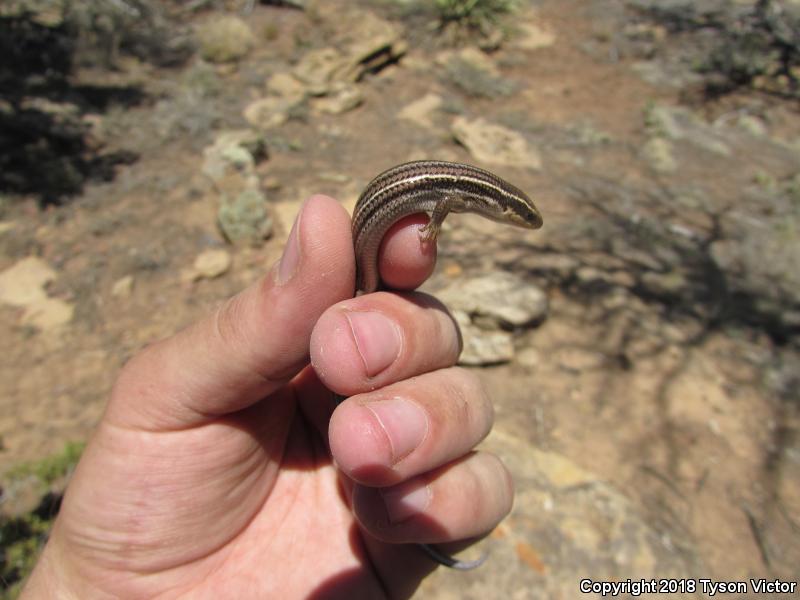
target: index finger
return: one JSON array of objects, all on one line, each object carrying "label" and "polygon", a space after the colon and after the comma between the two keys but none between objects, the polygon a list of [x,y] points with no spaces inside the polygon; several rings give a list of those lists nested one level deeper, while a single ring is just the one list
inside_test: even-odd
[{"label": "index finger", "polygon": [[429,218],[424,212],[407,216],[400,220],[392,226],[383,238],[378,255],[378,268],[381,280],[386,288],[401,290],[413,290],[423,283],[432,273],[435,267],[437,251],[436,242],[422,242],[419,231],[428,223]]}]

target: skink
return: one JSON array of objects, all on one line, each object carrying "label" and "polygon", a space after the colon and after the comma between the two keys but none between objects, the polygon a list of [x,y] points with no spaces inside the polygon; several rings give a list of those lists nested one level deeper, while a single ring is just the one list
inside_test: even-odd
[{"label": "skink", "polygon": [[[422,212],[430,214],[430,222],[419,231],[422,242],[434,242],[448,213],[475,213],[492,220],[535,230],[544,224],[541,215],[530,198],[518,188],[486,170],[460,163],[427,160],[406,163],[392,168],[380,174],[368,184],[358,199],[353,216],[353,236],[357,269],[356,278],[356,295],[374,292],[381,287],[378,265],[378,254],[383,237],[392,225],[406,216]],[[444,554],[431,545],[419,544],[420,548],[431,558],[442,565],[461,570],[469,570],[483,563],[487,556],[474,561],[460,561]]]}]

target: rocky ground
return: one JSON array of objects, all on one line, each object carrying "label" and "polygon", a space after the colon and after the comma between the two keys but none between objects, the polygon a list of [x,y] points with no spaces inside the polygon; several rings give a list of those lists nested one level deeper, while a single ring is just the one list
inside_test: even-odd
[{"label": "rocky ground", "polygon": [[[457,45],[431,27],[432,15],[405,2],[319,2],[301,10],[286,6],[195,3],[183,34],[198,48],[177,66],[156,63],[112,45],[106,66],[78,64],[68,78],[72,89],[106,94],[90,108],[70,99],[24,100],[56,120],[80,117],[86,150],[114,159],[113,178],[88,183],[68,199],[37,189],[4,197],[0,215],[0,440],[0,467],[9,474],[20,462],[40,459],[89,436],[120,366],[143,345],[176,331],[258,277],[276,258],[299,205],[311,192],[329,193],[351,208],[364,185],[382,170],[405,160],[435,158],[473,163],[495,171],[531,194],[544,216],[544,229],[534,233],[502,227],[471,216],[451,216],[440,239],[439,267],[426,288],[445,299],[465,331],[464,363],[478,368],[496,401],[497,426],[485,445],[503,456],[516,478],[517,496],[513,513],[484,544],[493,557],[484,568],[465,574],[441,571],[422,584],[420,598],[577,598],[579,579],[698,578],[800,578],[800,352],[800,117],[790,78],[762,77],[723,90],[698,68],[698,57],[713,55],[715,10],[750,10],[754,2],[703,2],[672,20],[674,1],[543,0],[522,5],[505,37],[488,35]],[[22,479],[5,476],[3,506],[6,514],[20,514],[36,503]],[[178,54],[184,40],[176,33],[169,46]]]}]

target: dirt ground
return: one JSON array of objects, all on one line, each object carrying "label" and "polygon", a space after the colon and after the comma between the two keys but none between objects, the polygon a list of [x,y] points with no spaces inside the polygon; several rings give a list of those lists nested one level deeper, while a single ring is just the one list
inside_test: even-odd
[{"label": "dirt ground", "polygon": [[[544,216],[545,228],[531,235],[457,216],[440,241],[440,262],[431,290],[455,277],[503,268],[546,290],[550,311],[541,323],[513,331],[518,360],[477,369],[497,403],[497,429],[528,447],[559,454],[622,493],[673,554],[683,556],[697,574],[714,579],[800,578],[800,456],[797,337],[784,321],[762,317],[757,304],[720,302],[718,248],[714,242],[730,242],[734,250],[750,243],[719,216],[744,210],[743,223],[770,215],[771,190],[761,204],[751,199],[765,181],[779,185],[800,173],[800,118],[795,100],[747,89],[713,98],[703,97],[686,64],[687,81],[660,82],[642,75],[642,63],[677,53],[681,40],[618,3],[598,0],[540,1],[517,20],[548,33],[539,47],[525,48],[510,41],[488,56],[512,91],[482,95],[463,90],[435,58],[441,49],[423,26],[384,3],[358,5],[402,26],[411,45],[405,56],[357,82],[364,102],[340,114],[308,113],[266,130],[269,156],[254,167],[275,220],[273,235],[262,246],[232,246],[221,235],[215,221],[220,200],[202,172],[203,152],[222,130],[250,127],[241,112],[263,94],[265,79],[296,64],[309,49],[323,48],[337,37],[334,4],[314,12],[257,4],[245,20],[256,35],[253,49],[238,62],[215,66],[196,57],[180,67],[157,67],[123,55],[114,70],[83,68],[74,75],[82,81],[138,88],[142,101],[113,106],[93,117],[104,149],[136,152],[137,161],[118,167],[112,181],[90,184],[67,202],[40,208],[35,197],[15,202],[4,210],[0,240],[0,272],[28,257],[38,256],[56,272],[45,291],[73,308],[71,321],[54,329],[27,324],[21,307],[0,306],[0,431],[0,469],[58,452],[66,442],[86,439],[100,416],[117,371],[141,346],[179,330],[260,276],[277,259],[298,203],[313,192],[330,194],[351,207],[361,188],[380,171],[411,158],[439,158],[479,163],[450,131],[454,117],[483,118],[522,133],[541,156],[541,168],[487,165],[533,195]],[[653,134],[653,107],[684,107],[700,125],[668,135]],[[232,256],[232,267],[214,279],[188,276],[199,253],[223,247]],[[397,117],[400,110],[431,92],[445,101],[425,128]],[[755,116],[766,129],[757,136],[723,128],[742,115]],[[675,165],[659,166],[656,140],[668,140]],[[722,148],[694,139],[714,125]],[[642,58],[640,39],[647,39],[658,52]],[[784,222],[797,224],[797,202]],[[776,262],[757,245],[763,263]],[[787,239],[796,245],[797,229]]]}]

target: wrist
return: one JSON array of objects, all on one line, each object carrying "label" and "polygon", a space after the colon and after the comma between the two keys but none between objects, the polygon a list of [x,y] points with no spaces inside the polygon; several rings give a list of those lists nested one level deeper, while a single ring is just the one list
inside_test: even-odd
[{"label": "wrist", "polygon": [[65,555],[59,549],[57,540],[51,537],[48,541],[21,592],[20,600],[32,600],[40,598],[51,598],[59,600],[70,600],[87,597],[86,593],[78,593],[75,578],[70,576],[67,561],[60,559]]}]

